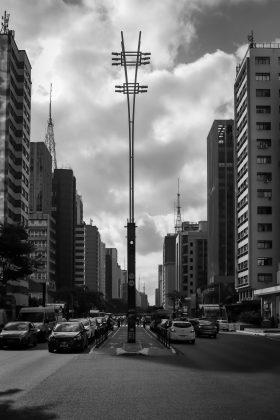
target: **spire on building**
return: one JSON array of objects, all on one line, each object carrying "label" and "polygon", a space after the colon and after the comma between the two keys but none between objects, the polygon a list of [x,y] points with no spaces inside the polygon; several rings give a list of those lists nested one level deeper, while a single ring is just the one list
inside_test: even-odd
[{"label": "spire on building", "polygon": [[176,209],[177,207],[177,213],[175,227],[175,233],[177,233],[181,231],[182,229],[181,211],[180,202],[179,184],[179,178],[178,180],[178,187],[177,200],[177,204]]},{"label": "spire on building", "polygon": [[54,169],[57,169],[56,152],[55,146],[54,131],[54,125],[52,120],[51,107],[51,105],[52,83],[50,86],[50,95],[49,112],[49,116],[46,134],[45,137],[45,143],[52,157],[52,171],[54,171]]},{"label": "spire on building", "polygon": [[8,14],[5,10],[4,15],[3,17],[2,15],[2,20],[0,33],[3,34],[8,34],[9,30],[9,28],[8,27],[10,14]]}]

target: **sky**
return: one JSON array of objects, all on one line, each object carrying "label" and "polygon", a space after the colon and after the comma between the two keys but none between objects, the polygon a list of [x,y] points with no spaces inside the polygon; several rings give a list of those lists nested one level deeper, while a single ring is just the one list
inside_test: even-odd
[{"label": "sky", "polygon": [[[233,101],[233,89],[236,65],[241,61],[247,48],[247,37],[253,30],[255,42],[273,42],[280,38],[279,20],[280,12],[280,0],[20,0],[1,0],[1,16],[6,11],[10,14],[9,29],[15,30],[15,39],[19,49],[26,50],[32,67],[32,94],[31,141],[44,141],[48,119],[50,84],[52,84],[52,111],[58,168],[71,168],[76,178],[78,193],[82,196],[84,207],[84,222],[96,225],[107,248],[117,248],[119,265],[126,269],[126,224],[129,217],[129,162],[127,104],[125,95],[115,92],[115,86],[125,82],[124,67],[112,66],[111,51],[121,52],[121,31],[123,31],[126,50],[136,51],[141,30],[141,52],[151,52],[151,65],[139,67],[138,82],[148,86],[148,92],[136,96],[135,127],[135,176],[136,270],[136,286],[141,291],[145,290],[151,305],[155,303],[154,294],[158,284],[158,265],[162,263],[162,251],[164,236],[175,231],[175,209],[179,182],[182,220],[193,222],[207,220],[207,183],[206,152],[207,136],[215,119],[230,119],[234,118]],[[133,69],[129,70],[129,80],[134,81]]]}]

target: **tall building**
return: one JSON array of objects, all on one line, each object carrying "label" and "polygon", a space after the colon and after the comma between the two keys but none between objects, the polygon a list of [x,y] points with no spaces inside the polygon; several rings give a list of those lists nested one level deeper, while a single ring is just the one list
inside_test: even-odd
[{"label": "tall building", "polygon": [[[29,181],[30,137],[31,103],[31,66],[27,55],[24,50],[19,50],[15,41],[15,35],[14,31],[8,29],[9,15],[5,12],[0,33],[0,143],[0,223],[16,224],[20,224],[27,228],[28,221]],[[7,294],[13,296],[16,306],[23,306],[28,305],[28,283],[26,279],[20,279],[8,281]]]},{"label": "tall building", "polygon": [[169,294],[173,293],[176,289],[175,261],[176,242],[176,238],[177,234],[167,234],[164,239],[163,248],[163,253],[162,276],[162,300],[163,298],[162,304],[165,309],[173,309],[173,304],[171,300],[168,296]]},{"label": "tall building", "polygon": [[76,194],[76,201],[77,217],[76,216],[77,221],[77,225],[82,225],[84,223],[83,220],[83,205],[82,196],[78,194]]},{"label": "tall building", "polygon": [[29,293],[30,297],[35,298],[41,303],[49,302],[53,301],[54,297],[53,293],[56,291],[55,274],[56,276],[55,265],[56,238],[55,231],[55,220],[52,215],[52,161],[50,153],[44,142],[31,142],[30,169],[30,187],[29,206],[30,210],[28,223],[29,239],[35,247],[34,256],[40,259],[40,269],[30,276],[29,287]]},{"label": "tall building", "polygon": [[221,299],[228,297],[227,289],[231,286],[232,293],[234,291],[235,267],[235,212],[234,208],[235,202],[234,169],[234,138],[233,134],[234,128],[234,120],[215,120],[213,123],[207,138],[207,186],[208,240],[208,276],[209,294],[213,295],[212,299],[212,303],[221,303]]},{"label": "tall building", "polygon": [[100,250],[100,235],[97,227],[95,226],[83,224],[75,226],[75,267],[74,280],[75,286],[83,287],[90,291],[99,291]]},{"label": "tall building", "polygon": [[71,169],[55,169],[53,177],[53,213],[56,223],[56,283],[57,289],[64,289],[68,290],[72,288],[74,284],[74,237],[76,222],[76,180]]},{"label": "tall building", "polygon": [[44,142],[30,142],[30,149],[30,195],[29,204],[30,212],[42,212],[47,214],[51,214],[52,198],[52,160],[51,155],[46,146]]},{"label": "tall building", "polygon": [[279,172],[280,150],[279,134],[280,84],[280,45],[272,43],[255,43],[252,36],[248,49],[241,63],[237,68],[234,87],[236,131],[235,154],[237,171],[236,180],[236,204],[237,208],[236,233],[236,242],[237,268],[236,287],[240,301],[251,299],[255,296],[262,296],[263,310],[263,317],[280,314],[280,286],[277,281],[278,264],[280,260],[280,219]]},{"label": "tall building", "polygon": [[179,292],[181,297],[191,299],[193,300],[193,305],[197,305],[197,296],[200,296],[207,287],[207,240],[208,236],[207,221],[201,221],[197,223],[191,223],[187,221],[182,223],[182,230],[178,234],[176,238],[176,288],[175,290]]},{"label": "tall building", "polygon": [[106,299],[110,300],[110,299],[119,297],[118,290],[118,285],[119,287],[118,281],[119,277],[117,276],[120,274],[118,268],[118,264],[117,259],[118,257],[116,248],[106,248]]},{"label": "tall building", "polygon": [[31,92],[31,66],[27,55],[24,50],[19,50],[16,44],[14,36],[14,31],[8,29],[8,16],[5,11],[4,23],[0,35],[0,78],[1,82],[0,99],[0,220],[2,223],[21,224],[27,227],[29,207],[29,170],[30,148]]}]

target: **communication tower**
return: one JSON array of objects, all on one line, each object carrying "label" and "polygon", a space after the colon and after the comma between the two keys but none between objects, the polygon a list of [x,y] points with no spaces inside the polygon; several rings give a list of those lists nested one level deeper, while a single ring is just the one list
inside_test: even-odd
[{"label": "communication tower", "polygon": [[181,211],[180,200],[179,183],[179,178],[178,180],[178,185],[177,202],[177,207],[176,205],[177,210],[177,214],[175,226],[175,233],[177,233],[181,231],[182,229]]},{"label": "communication tower", "polygon": [[56,152],[55,146],[54,131],[54,126],[52,118],[51,109],[51,105],[52,83],[50,86],[50,95],[49,112],[49,116],[48,120],[47,129],[45,137],[45,143],[51,155],[52,159],[52,172],[54,172],[54,169],[57,169]]}]

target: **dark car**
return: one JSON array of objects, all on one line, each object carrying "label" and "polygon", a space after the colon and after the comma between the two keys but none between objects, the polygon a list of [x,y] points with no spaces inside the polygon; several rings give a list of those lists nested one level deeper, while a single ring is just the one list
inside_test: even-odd
[{"label": "dark car", "polygon": [[0,348],[7,347],[14,347],[12,346],[22,347],[37,346],[37,332],[34,324],[30,322],[17,321],[19,322],[10,322],[5,325],[0,334]]},{"label": "dark car", "polygon": [[210,337],[216,338],[217,334],[217,329],[216,324],[208,320],[196,319],[189,319],[193,326],[197,337],[205,336]]},{"label": "dark car", "polygon": [[83,323],[79,322],[70,322],[68,321],[66,322],[57,323],[48,339],[48,348],[49,352],[68,350],[75,350],[84,351],[88,346],[88,338],[86,329],[84,327]]}]

